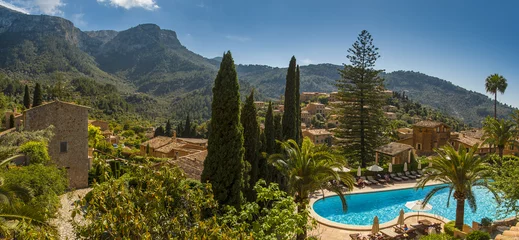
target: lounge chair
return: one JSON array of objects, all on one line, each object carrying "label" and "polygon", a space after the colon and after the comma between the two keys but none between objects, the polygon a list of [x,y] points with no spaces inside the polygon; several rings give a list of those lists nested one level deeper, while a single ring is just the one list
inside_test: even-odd
[{"label": "lounge chair", "polygon": [[405,175],[406,176],[411,179],[417,179],[417,177],[413,175],[409,172],[408,171],[404,173]]},{"label": "lounge chair", "polygon": [[399,177],[392,173],[393,174],[390,174],[391,179],[398,181],[402,181],[403,179]]},{"label": "lounge chair", "polygon": [[376,180],[382,183],[389,183],[390,179],[387,179],[387,180],[382,176],[379,174],[377,174],[377,178]]},{"label": "lounge chair", "polygon": [[403,179],[404,180],[409,180],[409,177],[406,176],[402,173],[397,173],[397,176]]},{"label": "lounge chair", "polygon": [[380,182],[380,181],[373,178],[373,176],[367,176],[367,180],[375,184],[378,184],[383,182]]},{"label": "lounge chair", "polygon": [[373,183],[371,181],[365,180],[367,179],[363,176],[359,177],[363,180],[366,185],[370,185]]},{"label": "lounge chair", "polygon": [[418,178],[421,178],[422,176],[422,175],[414,171],[409,172],[414,175]]},{"label": "lounge chair", "polygon": [[428,174],[420,170],[416,170],[418,171],[416,172],[422,176],[428,176]]}]

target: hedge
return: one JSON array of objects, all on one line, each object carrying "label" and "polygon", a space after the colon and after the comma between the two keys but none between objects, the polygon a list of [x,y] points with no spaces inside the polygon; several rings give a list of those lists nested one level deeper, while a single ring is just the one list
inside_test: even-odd
[{"label": "hedge", "polygon": [[455,226],[455,221],[451,221],[447,223],[444,226],[444,232],[449,235],[452,236],[454,236],[454,230],[456,229]]}]

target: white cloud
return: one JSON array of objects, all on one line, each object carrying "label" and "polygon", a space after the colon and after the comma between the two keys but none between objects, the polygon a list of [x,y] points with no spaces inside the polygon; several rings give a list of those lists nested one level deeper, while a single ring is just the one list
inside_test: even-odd
[{"label": "white cloud", "polygon": [[17,11],[28,14],[36,14],[40,13],[50,15],[63,15],[63,11],[60,9],[66,4],[61,0],[14,0],[8,1],[0,0],[0,5],[2,5]]},{"label": "white cloud", "polygon": [[204,8],[206,5],[202,2],[198,4],[195,6],[202,8]]},{"label": "white cloud", "polygon": [[5,7],[22,13],[26,14],[30,14],[29,10],[16,6],[8,2],[7,2],[0,0],[0,5],[1,5]]},{"label": "white cloud", "polygon": [[87,22],[84,19],[84,13],[78,13],[76,14],[72,14],[71,19],[71,20],[75,25],[77,27],[82,27],[87,26]]},{"label": "white cloud", "polygon": [[230,35],[226,35],[228,36],[224,36],[228,39],[234,41],[244,42],[252,40],[250,39],[252,38],[242,36]]},{"label": "white cloud", "polygon": [[309,65],[313,63],[314,62],[310,59],[307,58],[302,60],[303,65]]},{"label": "white cloud", "polygon": [[117,7],[121,7],[126,9],[137,8],[143,8],[147,10],[155,10],[161,8],[156,4],[155,0],[97,0],[97,2],[102,3],[108,3],[113,6]]}]

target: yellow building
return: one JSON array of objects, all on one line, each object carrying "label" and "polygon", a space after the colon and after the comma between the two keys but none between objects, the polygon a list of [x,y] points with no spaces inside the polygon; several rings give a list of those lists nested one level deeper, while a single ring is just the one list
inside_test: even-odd
[{"label": "yellow building", "polygon": [[310,129],[302,132],[303,136],[303,137],[307,137],[315,144],[326,144],[330,146],[331,146],[332,140],[332,133],[324,129]]}]

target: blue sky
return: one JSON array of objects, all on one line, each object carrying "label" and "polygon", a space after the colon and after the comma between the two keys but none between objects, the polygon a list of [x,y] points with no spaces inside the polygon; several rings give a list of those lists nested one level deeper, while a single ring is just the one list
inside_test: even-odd
[{"label": "blue sky", "polygon": [[498,73],[508,79],[509,86],[506,93],[497,99],[519,108],[519,67],[515,56],[519,54],[519,1],[458,1],[374,0],[356,1],[340,0],[336,1],[296,0],[133,0],[0,0],[0,4],[9,6],[33,14],[46,14],[64,17],[72,21],[82,30],[97,30],[106,29],[123,30],[142,23],[154,23],[164,28],[174,30],[183,44],[191,50],[206,57],[220,56],[225,50],[232,50],[236,63],[251,64],[263,64],[282,67],[286,67],[291,56],[295,55],[300,65],[323,63],[341,64],[346,62],[347,51],[361,30],[366,29],[373,35],[375,44],[380,48],[381,57],[376,66],[387,71],[402,70],[412,70],[442,78],[468,89],[484,93],[484,80],[489,74]]}]

